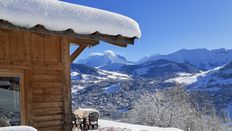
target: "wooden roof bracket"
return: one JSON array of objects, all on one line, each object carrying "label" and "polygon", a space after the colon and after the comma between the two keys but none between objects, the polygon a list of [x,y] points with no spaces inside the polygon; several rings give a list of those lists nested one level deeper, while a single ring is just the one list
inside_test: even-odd
[{"label": "wooden roof bracket", "polygon": [[74,43],[80,46],[71,54],[71,61],[70,61],[71,63],[83,52],[85,48],[90,47],[91,47],[95,46],[99,44],[99,41],[91,40],[76,39],[75,38],[73,39],[69,39],[70,44],[71,43]]},{"label": "wooden roof bracket", "polygon": [[81,53],[81,52],[85,51],[83,50],[88,46],[82,45],[81,45],[72,53],[71,58],[71,64]]}]

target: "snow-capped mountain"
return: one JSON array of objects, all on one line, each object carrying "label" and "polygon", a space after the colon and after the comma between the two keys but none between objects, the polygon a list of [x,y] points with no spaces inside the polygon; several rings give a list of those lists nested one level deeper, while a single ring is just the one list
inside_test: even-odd
[{"label": "snow-capped mountain", "polygon": [[[138,77],[150,78],[167,76],[174,75],[179,72],[194,73],[199,72],[199,69],[192,65],[187,62],[181,63],[174,62],[169,60],[162,59],[150,61],[146,61],[142,63],[137,64],[133,64],[127,61],[124,56],[117,55],[112,51],[107,50],[103,53],[97,53],[91,54],[88,58],[80,60],[77,64],[82,63],[82,64],[81,68],[80,65],[78,65],[80,69],[84,68],[85,69],[82,70],[86,72],[83,74],[87,74],[90,72],[94,75],[96,75],[96,69],[100,70],[104,70],[123,73],[123,74],[127,74]],[[82,66],[85,65],[90,69],[87,69]]]},{"label": "snow-capped mountain", "polygon": [[137,76],[147,78],[162,77],[176,75],[176,73],[184,72],[189,73],[196,73],[200,71],[196,68],[197,67],[191,65],[187,63],[178,63],[167,60],[158,60],[156,61],[151,61],[145,62],[141,64],[133,65],[127,65],[120,68],[120,72],[128,74],[135,76]]},{"label": "snow-capped mountain", "polygon": [[108,71],[99,69],[82,64],[72,64],[71,67],[71,79],[75,81],[78,80],[92,82],[98,82],[102,80],[113,79],[119,79],[123,80],[124,79],[128,79],[131,77],[128,75],[116,72]]},{"label": "snow-capped mountain", "polygon": [[155,55],[147,57],[145,57],[138,62],[139,63],[143,63],[148,61],[152,61],[162,59],[164,59],[172,61],[179,63],[189,63],[201,69],[206,70],[210,69],[227,64],[232,61],[232,50],[228,50],[223,48],[221,49],[212,50],[204,49],[195,49],[189,50],[183,49],[173,53],[166,55]]},{"label": "snow-capped mountain", "polygon": [[107,50],[102,53],[93,53],[88,57],[86,59],[82,59],[77,62],[79,64],[83,64],[93,67],[101,67],[106,66],[110,64],[130,64],[130,62],[126,60],[126,58],[122,56],[118,55],[114,52],[110,50]]}]

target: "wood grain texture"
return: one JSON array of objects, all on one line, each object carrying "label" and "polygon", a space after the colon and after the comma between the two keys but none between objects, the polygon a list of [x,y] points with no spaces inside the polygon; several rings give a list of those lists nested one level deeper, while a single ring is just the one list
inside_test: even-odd
[{"label": "wood grain texture", "polygon": [[88,41],[88,40],[97,41],[102,41],[113,44],[114,45],[125,47],[128,45],[126,44],[134,44],[135,39],[138,39],[135,37],[131,38],[120,35],[112,35],[102,34],[98,32],[97,31],[91,34],[79,34],[75,33],[72,29],[68,29],[64,31],[51,31],[47,29],[42,25],[38,24],[31,28],[27,28],[16,26],[9,22],[2,19],[0,19],[0,27],[1,29],[18,30],[26,31],[38,33],[50,35],[56,35],[73,38],[78,39],[84,39]]},{"label": "wood grain texture", "polygon": [[[21,108],[22,112],[21,114],[22,124],[36,127],[40,131],[71,131],[71,95],[70,72],[70,64],[71,58],[69,53],[70,39],[69,37],[57,35],[46,34],[28,31],[3,29],[0,28],[0,75],[19,76],[22,78],[21,93]],[[78,43],[81,47],[82,45],[86,46],[92,42],[97,42],[92,40],[88,41],[86,38],[85,43]],[[76,39],[78,41],[84,41]]]},{"label": "wood grain texture", "polygon": [[79,47],[72,53],[71,58],[71,62],[70,60],[71,63],[83,52],[86,47],[87,46],[81,46]]}]

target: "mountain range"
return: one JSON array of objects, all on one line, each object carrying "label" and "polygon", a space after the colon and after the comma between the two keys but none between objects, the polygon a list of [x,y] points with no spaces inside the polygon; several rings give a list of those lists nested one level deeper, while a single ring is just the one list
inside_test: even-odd
[{"label": "mountain range", "polygon": [[166,55],[155,55],[147,57],[145,57],[138,61],[138,63],[143,63],[148,61],[152,61],[162,59],[173,61],[179,63],[188,63],[193,65],[203,70],[208,70],[222,65],[230,63],[232,60],[232,50],[228,50],[223,48],[219,49],[212,50],[204,49],[195,49],[189,50],[183,49],[173,53]]},{"label": "mountain range", "polygon": [[178,73],[182,72],[189,73],[196,73],[201,70],[205,71],[230,63],[232,60],[232,50],[223,49],[223,48],[221,49],[210,50],[206,49],[195,49],[189,50],[183,49],[173,53],[166,55],[156,55],[145,57],[140,60],[136,62],[130,62],[124,57],[115,53],[111,50],[107,50],[102,53],[93,53],[88,57],[84,59],[79,60],[77,64],[83,64],[87,66],[96,68],[104,70],[118,72],[127,74],[138,77],[152,78],[152,77],[172,75]]},{"label": "mountain range", "polygon": [[152,61],[148,61],[140,64],[132,65],[125,65],[121,67],[118,71],[123,73],[138,77],[151,78],[162,76],[162,77],[166,76],[170,76],[174,75],[179,72],[194,73],[200,72],[199,71],[199,69],[198,69],[194,66],[187,63],[177,63],[172,61],[161,59],[162,60]]},{"label": "mountain range", "polygon": [[78,63],[79,64],[84,64],[91,67],[100,67],[107,66],[107,65],[116,63],[119,64],[130,64],[130,62],[126,60],[126,58],[120,55],[118,55],[114,52],[110,50],[107,50],[102,53],[94,53],[90,54],[90,56],[84,59],[79,60]]},{"label": "mountain range", "polygon": [[145,57],[136,62],[129,62],[126,58],[122,56],[117,54],[110,50],[106,50],[105,52],[101,53],[94,53],[92,54],[88,57],[84,59],[78,61],[79,64],[84,64],[93,67],[99,67],[107,69],[111,69],[111,66],[118,67],[122,66],[123,65],[140,64],[145,63],[150,61],[165,60],[166,60],[178,63],[187,63],[195,66],[200,69],[204,70],[208,70],[222,65],[230,63],[232,60],[232,50],[230,49],[226,49],[222,48],[220,49],[211,50],[205,49],[191,49],[193,50],[182,49],[176,52],[165,55],[153,55]]},{"label": "mountain range", "polygon": [[[133,104],[142,93],[147,92],[152,92],[158,89],[169,88],[180,84],[188,90],[192,92],[200,92],[208,95],[213,104],[218,111],[224,110],[228,111],[228,115],[232,116],[232,104],[231,100],[232,84],[232,50],[222,49],[211,50],[205,49],[197,49],[189,50],[183,49],[167,55],[155,55],[143,58],[136,62],[129,62],[125,57],[118,55],[112,51],[106,51],[102,53],[95,53],[86,58],[79,61],[71,65],[74,101],[79,104],[74,106],[86,106],[90,107],[95,106],[94,102],[102,105],[97,108],[104,113],[103,116],[108,116],[112,108],[114,108],[116,114],[111,114],[114,118],[123,111],[131,109]],[[109,105],[109,109],[105,109],[105,106],[100,103],[103,103]],[[84,101],[85,98],[90,100],[88,102]]]}]

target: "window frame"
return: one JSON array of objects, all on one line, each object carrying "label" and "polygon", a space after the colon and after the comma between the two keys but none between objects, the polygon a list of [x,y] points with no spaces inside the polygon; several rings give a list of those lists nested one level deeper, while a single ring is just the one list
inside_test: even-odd
[{"label": "window frame", "polygon": [[13,70],[1,70],[0,68],[0,77],[17,77],[19,78],[20,98],[20,115],[21,125],[26,125],[26,112],[25,97],[26,99],[25,94],[24,79],[24,73],[23,71]]}]

